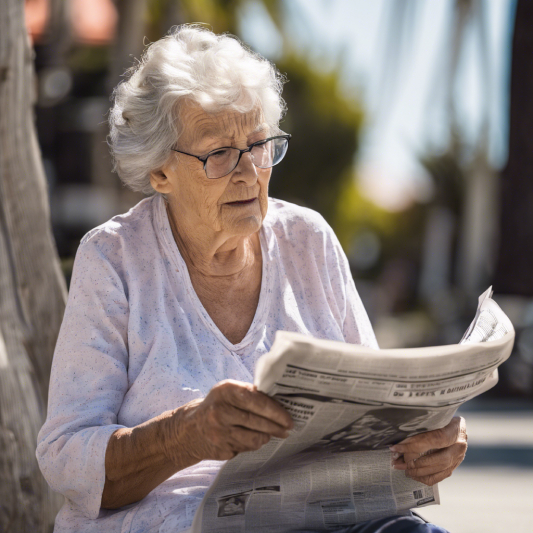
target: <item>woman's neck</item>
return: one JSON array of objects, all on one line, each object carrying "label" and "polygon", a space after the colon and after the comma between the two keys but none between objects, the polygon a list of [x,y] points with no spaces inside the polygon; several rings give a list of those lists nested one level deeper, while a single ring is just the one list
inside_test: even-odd
[{"label": "woman's neck", "polygon": [[179,223],[179,229],[175,217],[169,204],[166,204],[167,213],[174,238],[180,252],[189,269],[205,277],[229,278],[241,276],[246,270],[256,264],[258,257],[261,262],[261,255],[258,231],[248,236],[233,236],[220,232],[207,231],[202,227],[186,227],[186,223]]}]

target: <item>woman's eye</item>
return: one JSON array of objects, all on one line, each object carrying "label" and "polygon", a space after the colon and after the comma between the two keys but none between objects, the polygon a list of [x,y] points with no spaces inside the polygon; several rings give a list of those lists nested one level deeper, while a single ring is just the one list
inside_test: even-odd
[{"label": "woman's eye", "polygon": [[228,154],[228,150],[226,149],[221,149],[223,150],[218,150],[210,154],[210,156],[220,157],[224,156]]}]

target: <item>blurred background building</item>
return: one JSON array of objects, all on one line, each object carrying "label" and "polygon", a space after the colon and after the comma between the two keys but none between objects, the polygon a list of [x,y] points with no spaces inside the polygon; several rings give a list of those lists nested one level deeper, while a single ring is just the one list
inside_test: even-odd
[{"label": "blurred background building", "polygon": [[516,325],[518,335],[514,355],[501,369],[501,380],[491,395],[533,398],[533,276],[529,275],[533,256],[533,105],[529,100],[533,85],[533,65],[529,65],[533,43],[533,4],[527,0],[332,0],[26,0],[26,21],[35,49],[38,134],[48,181],[54,234],[67,281],[80,238],[90,229],[137,203],[142,197],[124,188],[112,170],[106,140],[110,95],[126,69],[140,56],[145,45],[163,36],[173,25],[191,22],[208,23],[215,32],[230,32],[273,61],[288,80],[284,92],[289,112],[280,127],[294,136],[286,160],[273,172],[271,195],[311,207],[322,213],[335,230],[349,258],[356,283],[373,322],[381,347],[457,343],[474,315],[478,295],[492,283],[498,301]]}]

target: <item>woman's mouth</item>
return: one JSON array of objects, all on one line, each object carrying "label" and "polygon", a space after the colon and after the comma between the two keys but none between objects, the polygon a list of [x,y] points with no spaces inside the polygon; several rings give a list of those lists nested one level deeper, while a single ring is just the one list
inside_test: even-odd
[{"label": "woman's mouth", "polygon": [[231,202],[227,202],[227,205],[247,205],[252,203],[257,199],[255,198],[251,198],[253,199],[239,201]]}]

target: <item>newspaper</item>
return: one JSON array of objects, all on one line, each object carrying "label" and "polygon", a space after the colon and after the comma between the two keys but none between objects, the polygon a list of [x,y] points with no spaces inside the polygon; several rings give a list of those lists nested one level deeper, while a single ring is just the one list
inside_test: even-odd
[{"label": "newspaper", "polygon": [[291,413],[295,426],[287,440],[274,438],[259,450],[240,454],[224,465],[203,500],[194,518],[192,533],[325,531],[387,516],[407,513],[410,509],[440,503],[437,485],[430,487],[406,477],[404,471],[392,470],[390,446],[412,435],[442,427],[448,424],[461,404],[494,386],[498,380],[497,367],[510,356],[515,332],[509,319],[491,298],[492,292],[490,287],[480,298],[475,318],[458,345],[424,348],[376,350],[362,346],[317,339],[289,332],[278,332],[271,350],[257,362],[254,382],[258,389],[275,398]]}]

